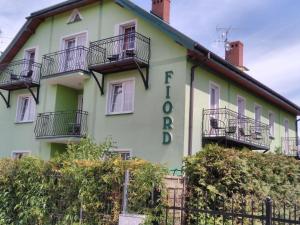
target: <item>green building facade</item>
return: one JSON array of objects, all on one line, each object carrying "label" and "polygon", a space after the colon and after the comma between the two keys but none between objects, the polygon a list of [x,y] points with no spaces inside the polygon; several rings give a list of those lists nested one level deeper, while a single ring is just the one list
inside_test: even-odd
[{"label": "green building facade", "polygon": [[111,136],[116,143],[116,151],[148,160],[165,164],[171,168],[181,167],[183,157],[201,150],[206,143],[215,142],[237,147],[245,147],[262,152],[280,150],[289,155],[297,155],[296,130],[296,117],[300,111],[299,107],[258,82],[239,69],[209,51],[194,41],[177,31],[159,17],[145,11],[127,0],[79,1],[71,0],[31,14],[18,34],[1,57],[0,78],[1,99],[0,106],[0,157],[19,157],[26,153],[45,159],[51,158],[55,153],[64,151],[67,143],[79,141],[81,137],[89,136],[99,143]]}]

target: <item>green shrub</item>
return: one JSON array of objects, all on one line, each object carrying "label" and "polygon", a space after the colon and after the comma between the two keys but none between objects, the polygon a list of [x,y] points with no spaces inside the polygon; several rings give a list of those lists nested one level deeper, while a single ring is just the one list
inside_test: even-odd
[{"label": "green shrub", "polygon": [[127,161],[123,161],[120,156],[109,154],[108,150],[111,146],[110,139],[101,145],[97,145],[87,138],[77,145],[70,145],[65,153],[54,160],[46,162],[35,158],[27,157],[17,160],[6,159],[0,160],[0,224],[11,225],[25,225],[32,224],[37,225],[60,224],[117,224],[119,214],[121,211],[121,203],[125,171],[129,170],[132,178],[129,187],[129,210],[138,213],[146,214],[151,218],[156,217],[155,211],[149,206],[147,201],[151,196],[151,192],[154,187],[162,188],[163,178],[165,174],[165,169],[161,166],[152,164],[143,160],[135,159]]},{"label": "green shrub", "polygon": [[275,201],[292,201],[295,203],[300,202],[300,163],[293,158],[271,153],[264,154],[246,150],[225,149],[216,145],[207,145],[204,150],[199,152],[195,155],[185,160],[185,173],[188,179],[188,185],[193,193],[199,195],[206,193],[210,199],[214,199],[218,197],[229,198],[235,195],[251,196],[252,198],[263,199],[268,196],[272,197]]}]

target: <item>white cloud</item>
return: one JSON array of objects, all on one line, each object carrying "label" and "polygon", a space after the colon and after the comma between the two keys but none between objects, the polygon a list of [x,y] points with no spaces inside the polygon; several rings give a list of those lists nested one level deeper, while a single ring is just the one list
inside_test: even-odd
[{"label": "white cloud", "polygon": [[273,50],[261,55],[249,62],[248,66],[251,68],[250,74],[257,79],[283,94],[292,98],[299,103],[300,101],[300,90],[299,86],[300,80],[300,65],[298,61],[299,57],[300,47],[300,42],[280,48],[276,48]]},{"label": "white cloud", "polygon": [[30,15],[31,12],[36,11],[54,4],[61,2],[61,0],[29,0],[31,1],[25,0],[0,0],[0,30],[3,32],[0,35],[0,51],[6,50],[5,49],[16,34],[25,22],[26,20],[25,18]]}]

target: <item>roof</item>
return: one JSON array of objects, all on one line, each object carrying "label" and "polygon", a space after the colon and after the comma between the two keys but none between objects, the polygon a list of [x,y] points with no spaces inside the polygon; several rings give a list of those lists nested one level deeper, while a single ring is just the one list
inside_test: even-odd
[{"label": "roof", "polygon": [[[230,79],[246,88],[256,94],[292,113],[296,115],[300,115],[300,107],[281,95],[231,64],[219,56],[215,54],[197,42],[177,30],[156,16],[146,11],[129,0],[114,0],[116,4],[131,11],[140,16],[154,25],[179,44],[185,47],[188,51],[188,56],[197,63],[210,69]],[[79,7],[102,0],[68,0],[44,9],[31,13],[26,22],[5,51],[0,58],[0,62],[3,63],[11,61],[24,44],[34,32],[37,27],[45,18]]]}]

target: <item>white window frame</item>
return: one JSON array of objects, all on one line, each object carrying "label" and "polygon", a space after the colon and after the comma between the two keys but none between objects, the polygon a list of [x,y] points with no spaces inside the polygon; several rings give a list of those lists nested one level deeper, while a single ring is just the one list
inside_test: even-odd
[{"label": "white window frame", "polygon": [[[17,98],[16,117],[15,122],[16,123],[20,124],[25,123],[31,123],[35,121],[36,113],[36,103],[32,95],[30,94],[21,94],[23,95],[18,95]],[[33,102],[35,106],[34,111],[34,115],[32,119],[33,120],[28,120],[20,121],[19,118],[20,104],[21,98],[25,98],[23,97],[28,97],[30,100],[31,101]]]},{"label": "white window frame", "polygon": [[14,157],[14,154],[16,154],[20,153],[25,154],[29,156],[31,155],[31,151],[27,150],[15,150],[11,152],[11,158],[14,159],[18,159]]},{"label": "white window frame", "polygon": [[65,41],[69,39],[75,38],[75,46],[77,46],[77,40],[76,38],[77,36],[85,34],[86,36],[86,40],[85,47],[89,46],[88,45],[89,35],[88,37],[88,32],[89,31],[86,30],[76,33],[71,34],[63,36],[60,39],[60,49],[63,50],[65,49]]},{"label": "white window frame", "polygon": [[[68,20],[67,24],[71,24],[77,22],[79,22],[83,20],[83,17],[78,9],[74,9],[68,19]],[[74,21],[75,17],[77,14],[79,15],[80,19],[80,21]]]},{"label": "white window frame", "polygon": [[244,102],[244,112],[242,116],[245,116],[246,114],[246,98],[242,96],[238,95],[237,96],[237,112],[239,112],[239,99],[242,99]]},{"label": "white window frame", "polygon": [[[269,125],[269,132],[270,130],[269,135],[272,139],[273,138],[275,137],[275,113],[273,111],[269,111],[268,115]],[[270,121],[271,116],[272,114],[273,120],[272,122],[273,126],[271,130],[271,119]]]},{"label": "white window frame", "polygon": [[[260,133],[261,133],[261,127],[257,127],[257,123],[261,123],[262,121],[262,113],[263,111],[262,106],[256,103],[254,105],[254,112],[255,128],[255,132]],[[260,117],[258,121],[256,118],[256,109],[257,107],[260,108]]]},{"label": "white window frame", "polygon": [[[125,114],[129,114],[134,112],[135,100],[135,78],[129,78],[127,79],[113,80],[108,82],[107,87],[108,93],[106,99],[106,115],[114,115]],[[112,85],[126,82],[128,81],[132,81],[133,82],[132,105],[132,110],[126,111],[114,112],[110,112],[111,100]],[[124,101],[124,100],[125,99],[121,100]]]},{"label": "white window frame", "polygon": [[218,101],[217,103],[218,105],[216,109],[220,108],[220,102],[221,90],[220,85],[212,81],[209,81],[209,109],[213,109],[211,107],[211,92],[212,88],[216,88],[214,87],[218,88]]},{"label": "white window frame", "polygon": [[133,19],[131,20],[125,21],[115,25],[115,30],[114,32],[115,36],[121,35],[122,34],[121,30],[125,27],[127,26],[131,26],[134,25],[135,27],[135,31],[137,32],[138,27],[138,23],[137,19]]},{"label": "white window frame", "polygon": [[24,49],[24,52],[23,59],[26,59],[27,53],[33,51],[35,52],[35,56],[34,61],[36,62],[38,58],[38,53],[39,47],[37,46],[33,46],[35,47],[31,47]]},{"label": "white window frame", "polygon": [[130,149],[113,149],[112,152],[115,153],[119,154],[124,153],[129,153],[130,160],[132,157],[132,150]]}]

